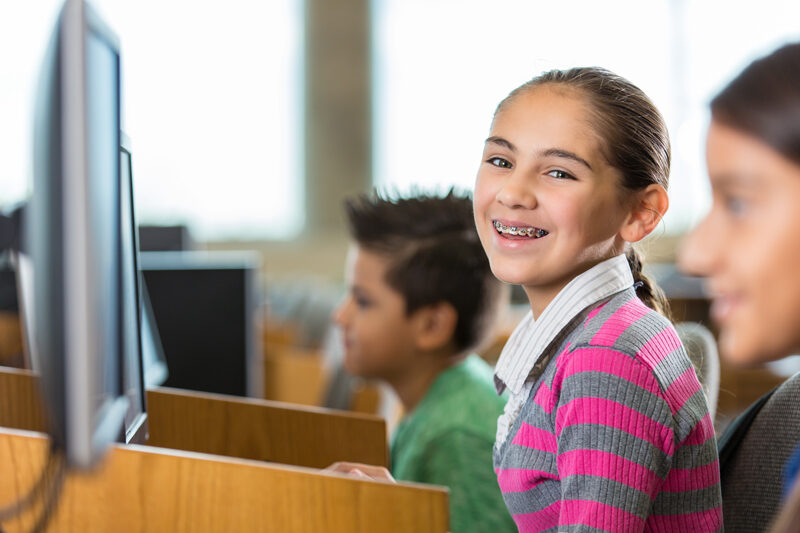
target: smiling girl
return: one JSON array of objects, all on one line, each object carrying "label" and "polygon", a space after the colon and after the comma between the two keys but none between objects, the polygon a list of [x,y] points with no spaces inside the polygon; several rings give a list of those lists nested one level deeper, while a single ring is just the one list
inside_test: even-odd
[{"label": "smiling girl", "polygon": [[722,525],[718,462],[713,428],[704,396],[691,363],[664,311],[663,296],[641,273],[641,261],[631,245],[651,233],[666,211],[670,152],[668,135],[661,115],[647,97],[628,81],[598,67],[547,72],[513,91],[497,108],[475,185],[474,213],[480,239],[497,278],[524,287],[532,309],[510,337],[494,372],[498,393],[508,388],[511,398],[498,422],[494,457],[495,469],[507,505],[520,531],[719,531]]}]

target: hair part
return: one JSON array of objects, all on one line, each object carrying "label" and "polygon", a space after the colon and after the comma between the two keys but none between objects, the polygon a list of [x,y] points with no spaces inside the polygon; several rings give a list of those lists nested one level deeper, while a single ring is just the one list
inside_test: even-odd
[{"label": "hair part", "polygon": [[492,275],[488,260],[480,243],[474,221],[471,197],[457,194],[452,188],[446,195],[415,194],[408,197],[389,198],[375,191],[347,199],[345,206],[351,236],[359,247],[389,258],[385,282],[404,297],[407,314],[429,305],[445,302],[453,306],[458,316],[453,339],[458,352],[473,349],[483,342],[490,329],[502,296],[502,283]]},{"label": "hair part", "polygon": [[715,121],[757,138],[794,163],[800,165],[800,43],[792,43],[784,46],[764,57],[753,62],[726,86],[711,102],[712,117]]},{"label": "hair part", "polygon": [[[540,87],[571,90],[579,97],[583,97],[591,110],[589,120],[600,141],[601,152],[609,164],[621,173],[620,187],[622,204],[627,205],[636,198],[636,194],[654,183],[668,189],[671,154],[671,149],[668,131],[662,115],[644,92],[625,78],[599,67],[579,67],[566,70],[551,70],[532,79],[511,92],[497,107],[495,116],[511,101],[521,95]],[[637,286],[637,295],[645,304],[669,318],[669,303],[660,288],[642,272],[642,258],[632,244],[627,244],[626,255]]]}]

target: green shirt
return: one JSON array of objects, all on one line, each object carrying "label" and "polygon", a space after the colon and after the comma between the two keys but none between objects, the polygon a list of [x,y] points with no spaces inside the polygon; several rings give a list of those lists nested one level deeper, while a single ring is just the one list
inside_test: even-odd
[{"label": "green shirt", "polygon": [[482,532],[500,533],[517,531],[504,503],[493,468],[492,453],[495,438],[497,417],[503,412],[505,399],[497,396],[494,388],[492,369],[479,356],[471,355],[464,360],[442,372],[436,379],[419,405],[400,422],[393,436],[391,445],[392,473],[396,479],[447,486],[449,490],[451,532],[455,533]]}]

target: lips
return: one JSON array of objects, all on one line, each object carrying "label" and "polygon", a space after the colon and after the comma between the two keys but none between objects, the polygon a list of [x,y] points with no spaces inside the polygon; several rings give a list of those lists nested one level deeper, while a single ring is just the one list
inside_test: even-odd
[{"label": "lips", "polygon": [[345,353],[349,352],[352,348],[353,344],[353,342],[351,338],[345,334],[341,336],[341,345],[345,352]]},{"label": "lips", "polygon": [[710,316],[717,324],[721,324],[731,318],[731,315],[739,305],[743,303],[744,295],[739,287],[729,281],[716,278],[707,278],[704,284],[704,288],[711,301],[711,305],[709,311]]},{"label": "lips", "polygon": [[717,295],[713,297],[710,309],[710,314],[712,319],[719,324],[723,323],[731,314],[739,300],[739,298],[729,295]]}]

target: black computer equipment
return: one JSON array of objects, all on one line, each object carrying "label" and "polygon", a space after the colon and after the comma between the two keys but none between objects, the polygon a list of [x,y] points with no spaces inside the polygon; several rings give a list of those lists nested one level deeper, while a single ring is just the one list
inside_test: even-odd
[{"label": "black computer equipment", "polygon": [[169,373],[163,386],[243,396],[261,397],[263,393],[263,376],[257,312],[259,297],[257,286],[258,258],[252,253],[215,252],[142,252],[141,267]]}]

